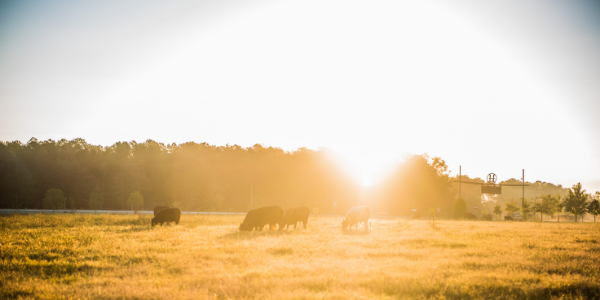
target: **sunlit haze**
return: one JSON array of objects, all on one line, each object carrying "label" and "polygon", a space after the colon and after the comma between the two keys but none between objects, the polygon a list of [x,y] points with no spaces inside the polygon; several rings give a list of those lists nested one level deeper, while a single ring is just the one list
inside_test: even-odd
[{"label": "sunlit haze", "polygon": [[151,139],[163,143],[204,142],[217,145],[236,144],[246,147],[259,143],[288,150],[330,148],[346,156],[365,187],[372,186],[377,174],[409,153],[442,157],[455,175],[461,165],[463,174],[483,178],[492,171],[502,180],[521,177],[522,168],[528,181],[540,180],[570,186],[580,181],[588,191],[600,190],[600,13],[597,2],[580,0],[421,1],[3,1],[0,5],[0,141],[84,138],[89,143],[109,146],[116,142]]}]

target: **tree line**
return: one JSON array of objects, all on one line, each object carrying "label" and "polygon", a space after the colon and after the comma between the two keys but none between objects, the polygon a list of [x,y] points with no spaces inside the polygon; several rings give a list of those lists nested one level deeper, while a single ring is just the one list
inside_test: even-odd
[{"label": "tree line", "polygon": [[[451,177],[444,159],[426,155],[405,155],[385,177],[369,188],[361,187],[360,180],[346,172],[345,162],[339,154],[326,148],[315,150],[300,148],[293,152],[258,144],[245,148],[238,145],[219,146],[202,143],[165,144],[150,140],[143,142],[118,142],[110,146],[93,145],[80,138],[42,141],[32,138],[25,144],[18,141],[0,143],[0,208],[55,208],[99,210],[148,209],[158,205],[168,205],[190,211],[219,211],[244,212],[254,207],[273,205],[288,207],[303,205],[318,209],[321,213],[343,212],[355,205],[370,205],[375,213],[384,212],[397,215],[410,215],[412,211],[425,212],[431,208],[440,208],[440,215],[452,216],[458,195],[457,176]],[[535,181],[525,188],[526,199],[521,198],[521,188],[503,189],[503,194],[494,196],[493,202],[498,208],[487,205],[478,186],[463,184],[461,195],[467,211],[472,211],[472,205],[481,205],[490,211],[522,212],[526,215],[533,212],[550,215],[562,210],[580,216],[585,213],[597,214],[597,204],[600,194],[587,195],[580,185],[571,189],[549,183]],[[484,182],[483,180],[463,175],[462,181]],[[514,178],[504,183],[520,182]],[[519,206],[514,199],[520,199]]]},{"label": "tree line", "polygon": [[429,207],[442,207],[449,212],[455,197],[455,190],[445,163],[442,159],[425,155],[408,155],[398,162],[391,174],[375,186],[365,189],[356,178],[345,171],[343,159],[334,151],[327,149],[312,150],[304,148],[289,152],[275,147],[266,147],[259,144],[246,148],[236,145],[219,146],[202,143],[165,144],[150,140],[143,143],[132,142],[118,142],[110,146],[91,145],[82,138],[41,141],[33,138],[27,142],[0,142],[0,208],[36,208],[101,209],[115,210],[136,208],[149,209],[157,205],[167,205],[191,211],[221,211],[244,212],[253,207],[268,205],[279,205],[286,207],[305,205],[325,213],[333,213],[333,202],[337,203],[337,213],[357,205],[369,205],[379,211],[402,215],[416,208],[423,210]]}]

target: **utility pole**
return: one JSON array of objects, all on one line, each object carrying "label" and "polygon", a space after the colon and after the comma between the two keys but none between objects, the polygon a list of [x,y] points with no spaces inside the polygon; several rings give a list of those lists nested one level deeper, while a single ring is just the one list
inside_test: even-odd
[{"label": "utility pole", "polygon": [[523,182],[522,191],[522,197],[523,201],[525,199],[524,196],[525,183],[524,178],[524,169],[522,169],[522,184]]}]

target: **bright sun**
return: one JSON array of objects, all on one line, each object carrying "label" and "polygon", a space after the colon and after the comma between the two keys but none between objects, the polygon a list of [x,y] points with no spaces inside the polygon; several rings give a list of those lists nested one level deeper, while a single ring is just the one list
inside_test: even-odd
[{"label": "bright sun", "polygon": [[372,186],[372,174],[368,173],[363,173],[362,180],[362,186],[364,187],[368,187]]},{"label": "bright sun", "polygon": [[372,187],[374,179],[378,177],[377,175],[393,165],[394,159],[388,156],[380,154],[379,155],[359,153],[355,154],[351,154],[345,153],[344,155],[348,164],[349,162],[350,171],[361,184],[364,187]]}]

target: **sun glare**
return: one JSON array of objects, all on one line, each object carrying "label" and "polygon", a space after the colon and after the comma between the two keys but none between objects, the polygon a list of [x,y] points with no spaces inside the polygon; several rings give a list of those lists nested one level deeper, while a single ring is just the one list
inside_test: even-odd
[{"label": "sun glare", "polygon": [[370,174],[363,174],[362,181],[362,186],[364,187],[368,187],[372,186],[372,175]]},{"label": "sun glare", "polygon": [[374,179],[379,178],[381,173],[384,173],[387,168],[393,166],[395,160],[388,155],[380,154],[374,155],[376,154],[354,153],[346,153],[344,154],[348,169],[363,187],[370,187],[374,184]]}]

